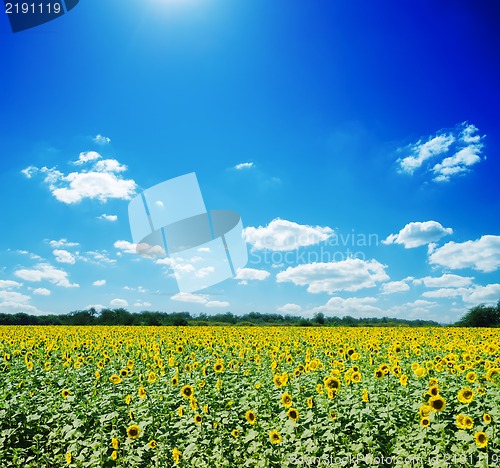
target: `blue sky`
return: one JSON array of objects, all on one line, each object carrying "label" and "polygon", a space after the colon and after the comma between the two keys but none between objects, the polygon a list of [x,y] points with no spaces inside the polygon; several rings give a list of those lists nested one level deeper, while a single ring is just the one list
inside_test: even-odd
[{"label": "blue sky", "polygon": [[[386,316],[454,321],[475,303],[495,303],[500,297],[499,136],[500,120],[499,8],[492,2],[328,2],[173,0],[147,0],[136,2],[86,0],[58,19],[27,31],[12,34],[5,14],[0,15],[0,60],[2,92],[0,142],[0,192],[3,200],[0,230],[0,312],[61,313],[90,306],[204,313],[257,311],[312,315]],[[128,220],[128,202],[132,197],[157,183],[195,171],[208,209],[236,210],[242,216],[250,263],[237,276],[195,294],[180,293],[168,267],[135,255]]]}]

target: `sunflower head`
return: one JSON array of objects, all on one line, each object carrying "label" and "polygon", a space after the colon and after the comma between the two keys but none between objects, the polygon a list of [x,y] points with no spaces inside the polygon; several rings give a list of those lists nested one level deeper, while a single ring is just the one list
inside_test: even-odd
[{"label": "sunflower head", "polygon": [[288,417],[293,421],[297,421],[299,418],[299,414],[298,410],[294,408],[290,408],[287,413]]},{"label": "sunflower head", "polygon": [[482,431],[479,431],[475,433],[474,438],[475,441],[477,446],[481,448],[482,448],[486,447],[488,442],[488,438],[486,434]]},{"label": "sunflower head", "polygon": [[63,389],[61,392],[62,397],[66,399],[69,396],[70,392],[68,389]]},{"label": "sunflower head", "polygon": [[233,429],[231,433],[234,438],[238,438],[239,436],[239,431],[237,429]]},{"label": "sunflower head", "polygon": [[435,412],[440,412],[444,410],[446,406],[446,402],[444,398],[439,395],[435,396],[434,396],[429,399],[428,404]]},{"label": "sunflower head", "polygon": [[194,420],[196,424],[201,424],[202,420],[202,416],[200,414],[196,414],[194,417]]},{"label": "sunflower head", "polygon": [[277,430],[273,430],[269,433],[269,437],[273,445],[274,443],[275,445],[281,443],[282,439],[282,438],[278,431]]},{"label": "sunflower head", "polygon": [[113,437],[111,440],[111,444],[113,448],[113,449],[118,450],[119,446],[119,442],[117,438]]},{"label": "sunflower head", "polygon": [[148,443],[148,447],[151,449],[155,449],[157,447],[157,443],[154,439],[152,440]]},{"label": "sunflower head", "polygon": [[421,426],[425,428],[429,427],[430,423],[430,419],[427,417],[422,417],[420,422]]},{"label": "sunflower head", "polygon": [[282,395],[281,399],[282,403],[285,408],[290,408],[293,403],[292,396],[288,393],[286,393]]},{"label": "sunflower head", "polygon": [[250,424],[254,424],[256,420],[256,416],[255,412],[251,410],[247,410],[245,416],[246,419]]},{"label": "sunflower head", "polygon": [[182,396],[188,399],[190,399],[194,394],[194,390],[192,386],[190,385],[186,385],[182,387],[181,392],[180,392]]},{"label": "sunflower head", "polygon": [[487,413],[486,413],[484,414],[483,415],[483,419],[484,423],[489,424],[491,423],[492,419],[491,415]]},{"label": "sunflower head", "polygon": [[132,424],[134,425],[130,425],[127,429],[127,436],[131,439],[137,439],[139,436],[141,432],[141,430],[138,425]]}]

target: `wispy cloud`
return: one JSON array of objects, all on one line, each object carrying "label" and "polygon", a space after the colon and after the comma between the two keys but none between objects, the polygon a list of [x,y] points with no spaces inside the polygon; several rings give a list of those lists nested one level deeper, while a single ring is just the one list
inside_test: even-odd
[{"label": "wispy cloud", "polygon": [[117,215],[113,215],[103,214],[99,216],[98,219],[102,219],[107,221],[114,222],[118,220],[118,216]]},{"label": "wispy cloud", "polygon": [[253,162],[243,162],[245,163],[240,163],[234,166],[234,169],[238,170],[249,169],[256,166],[255,165]]},{"label": "wispy cloud", "polygon": [[477,126],[464,122],[449,131],[441,131],[406,147],[397,150],[406,155],[396,160],[401,173],[413,174],[421,168],[432,173],[434,182],[442,182],[449,181],[451,177],[468,172],[472,166],[482,161],[483,140],[485,135],[479,135]]},{"label": "wispy cloud", "polygon": [[93,141],[98,144],[101,145],[105,145],[110,143],[111,141],[112,140],[108,137],[98,134],[97,136],[93,138]]}]

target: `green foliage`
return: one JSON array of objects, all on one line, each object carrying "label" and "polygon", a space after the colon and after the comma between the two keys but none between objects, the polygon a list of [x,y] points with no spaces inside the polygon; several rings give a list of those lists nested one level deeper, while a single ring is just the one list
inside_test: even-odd
[{"label": "green foliage", "polygon": [[496,306],[486,306],[482,304],[472,308],[454,325],[458,326],[469,327],[496,327],[500,326],[500,299]]}]

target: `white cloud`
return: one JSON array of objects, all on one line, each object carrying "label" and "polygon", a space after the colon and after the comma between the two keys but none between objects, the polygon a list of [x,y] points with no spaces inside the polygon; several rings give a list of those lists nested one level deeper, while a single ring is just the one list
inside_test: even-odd
[{"label": "white cloud", "polygon": [[118,217],[117,215],[111,215],[103,214],[98,217],[98,219],[108,220],[107,221],[113,222],[117,221]]},{"label": "white cloud", "polygon": [[57,249],[53,251],[53,255],[55,256],[55,260],[60,263],[64,263],[73,264],[75,263],[75,258],[70,252],[66,250]]},{"label": "white cloud", "polygon": [[113,245],[115,248],[120,250],[124,252],[125,253],[132,254],[136,254],[137,252],[136,251],[137,245],[128,241],[124,240],[117,240]]},{"label": "white cloud", "polygon": [[447,152],[452,143],[455,141],[455,137],[451,134],[446,135],[444,134],[429,138],[425,143],[420,140],[416,144],[409,145],[408,149],[411,155],[398,160],[402,171],[411,174],[417,169],[421,167],[424,162],[429,159]]},{"label": "white cloud", "polygon": [[277,308],[277,311],[287,313],[297,313],[301,311],[302,309],[303,308],[299,305],[293,303],[289,303],[287,304],[286,304]]},{"label": "white cloud", "polygon": [[270,273],[264,270],[255,269],[249,268],[239,268],[235,277],[235,279],[247,281],[245,280],[253,280],[262,281],[269,277]]},{"label": "white cloud", "polygon": [[98,144],[103,145],[109,144],[111,140],[107,137],[100,134],[97,135],[97,136],[93,138],[93,141]]},{"label": "white cloud", "polygon": [[405,292],[410,290],[410,285],[409,287],[408,281],[411,281],[413,278],[410,277],[400,281],[394,281],[386,283],[383,284],[381,288],[382,294],[392,294],[400,292]]},{"label": "white cloud", "polygon": [[105,306],[101,304],[92,304],[85,306],[84,310],[88,310],[92,308],[93,308],[97,310],[100,310],[105,308]]},{"label": "white cloud", "polygon": [[442,238],[442,237],[453,233],[452,228],[444,228],[439,222],[433,221],[428,221],[424,222],[412,222],[407,224],[404,228],[400,230],[398,234],[390,234],[382,243],[387,245],[395,243],[398,244],[403,244],[405,248],[413,248],[434,242]]},{"label": "white cloud", "polygon": [[80,158],[73,164],[80,165],[90,162],[93,164],[91,168],[73,172],[66,175],[55,168],[44,167],[40,169],[31,166],[22,172],[29,178],[34,174],[38,172],[45,174],[45,183],[47,183],[52,194],[57,200],[67,204],[77,203],[84,199],[96,199],[104,203],[111,198],[128,200],[135,192],[137,186],[134,180],[122,178],[118,173],[125,171],[127,167],[113,159],[97,160],[101,157],[97,152],[90,152],[80,153]]},{"label": "white cloud", "polygon": [[56,269],[52,265],[45,263],[39,263],[32,269],[23,269],[17,270],[14,274],[18,277],[27,281],[35,282],[39,282],[43,280],[46,280],[55,285],[68,288],[73,287],[79,287],[79,285],[74,283],[70,283],[68,279],[68,274],[64,270]]},{"label": "white cloud", "polygon": [[172,296],[171,295],[171,300],[183,302],[195,303],[202,304],[206,304],[208,301],[208,297],[210,296],[203,294],[198,294],[182,292],[180,292]]},{"label": "white cloud", "polygon": [[[484,145],[482,141],[485,137],[477,134],[478,130],[474,125],[464,122],[449,132],[440,131],[436,136],[431,136],[425,142],[420,141],[405,148],[400,148],[399,152],[404,152],[408,155],[398,160],[401,172],[412,174],[418,169],[424,166],[434,174],[434,181],[439,182],[447,181],[453,176],[467,172],[469,168],[482,160],[481,156]],[[431,168],[429,164],[431,159],[440,159]]]},{"label": "white cloud", "polygon": [[427,287],[434,288],[452,288],[463,287],[471,285],[474,279],[473,277],[467,277],[451,274],[444,274],[439,277],[431,277],[429,276],[413,280],[414,284],[423,284]]},{"label": "white cloud", "polygon": [[80,244],[78,243],[77,243],[66,241],[68,240],[64,238],[57,241],[55,240],[51,240],[49,241],[49,245],[54,248],[67,247],[65,248],[77,246]]},{"label": "white cloud", "polygon": [[4,289],[17,288],[22,286],[22,284],[16,281],[10,280],[0,280],[0,288]]},{"label": "white cloud", "polygon": [[28,179],[31,179],[34,173],[38,172],[38,168],[34,166],[28,166],[28,167],[22,170],[21,169],[21,173],[25,175]]},{"label": "white cloud", "polygon": [[496,304],[500,297],[500,284],[490,284],[483,286],[476,286],[465,291],[464,292],[462,297],[464,302],[475,304],[483,303],[484,304]]},{"label": "white cloud", "polygon": [[468,241],[461,243],[449,242],[434,251],[429,257],[429,263],[452,269],[459,269],[470,268],[484,272],[492,272],[500,268],[500,236],[486,235],[475,241]]},{"label": "white cloud", "polygon": [[101,158],[100,154],[94,151],[89,151],[87,152],[81,152],[78,160],[73,163],[76,165],[81,165],[91,161],[94,161]]},{"label": "white cloud", "polygon": [[422,292],[422,297],[433,298],[447,298],[458,297],[462,296],[464,292],[464,288],[448,288],[442,288],[434,290]]},{"label": "white cloud", "polygon": [[134,307],[147,307],[151,306],[151,303],[143,301],[137,301],[134,303]]},{"label": "white cloud", "polygon": [[205,303],[205,307],[212,308],[222,308],[229,307],[230,305],[230,303],[226,301],[209,301]]},{"label": "white cloud", "polygon": [[216,271],[214,267],[202,267],[195,272],[195,276],[198,278],[203,278],[209,276]]},{"label": "white cloud", "polygon": [[316,307],[311,310],[312,314],[321,312],[327,316],[337,316],[341,317],[345,316],[360,317],[367,317],[382,316],[387,313],[380,308],[373,305],[378,300],[372,297],[358,298],[350,298],[344,299],[340,297],[331,297],[326,304]]},{"label": "white cloud", "polygon": [[119,172],[123,172],[127,170],[127,166],[120,164],[117,160],[113,159],[104,159],[106,160],[101,160],[97,162],[94,166],[94,170],[98,172],[106,172],[110,173]]},{"label": "white cloud", "polygon": [[252,162],[243,162],[245,163],[241,163],[234,166],[234,168],[238,170],[247,169],[254,167],[254,163]]},{"label": "white cloud", "polygon": [[112,264],[116,263],[116,260],[109,257],[106,250],[100,251],[88,251],[82,256],[77,257],[83,261],[92,263],[100,265],[107,264]]},{"label": "white cloud", "polygon": [[102,279],[104,280],[97,280],[92,283],[93,287],[94,286],[100,287],[106,285],[106,280]]},{"label": "white cloud", "polygon": [[13,302],[24,304],[28,303],[29,302],[31,298],[28,296],[17,292],[11,291],[0,291],[0,300],[4,301]]},{"label": "white cloud", "polygon": [[128,306],[128,302],[126,300],[118,298],[116,298],[110,301],[110,305],[116,307],[126,307]]},{"label": "white cloud", "polygon": [[386,266],[375,260],[366,261],[350,258],[339,262],[321,263],[314,263],[299,265],[295,267],[290,267],[276,275],[277,282],[291,282],[297,285],[303,286],[308,285],[307,291],[311,293],[318,293],[325,292],[331,294],[337,291],[357,291],[364,288],[375,287],[377,282],[383,282],[388,280],[389,278],[385,271]]},{"label": "white cloud", "polygon": [[33,293],[37,295],[47,296],[51,295],[51,291],[49,289],[43,288],[37,288],[33,290]]},{"label": "white cloud", "polygon": [[252,227],[248,227],[243,230],[243,235],[246,241],[253,246],[254,249],[260,250],[265,249],[275,251],[287,251],[296,249],[300,247],[313,245],[325,241],[335,233],[330,227],[302,225],[289,221],[276,218],[266,226]]}]

